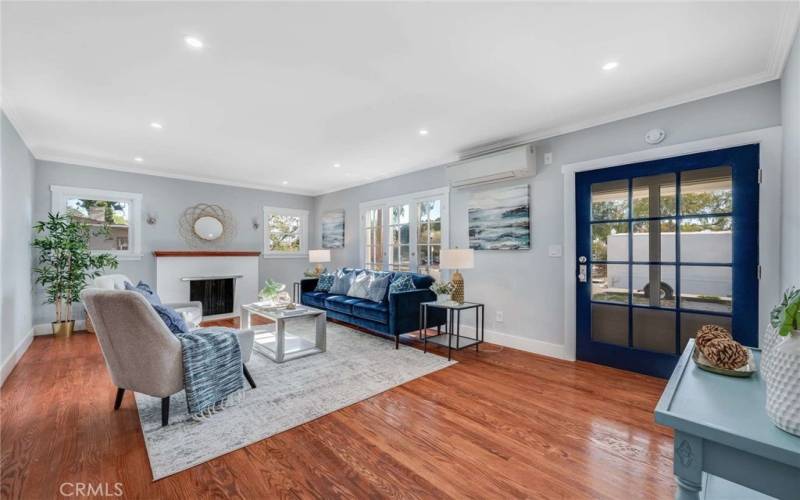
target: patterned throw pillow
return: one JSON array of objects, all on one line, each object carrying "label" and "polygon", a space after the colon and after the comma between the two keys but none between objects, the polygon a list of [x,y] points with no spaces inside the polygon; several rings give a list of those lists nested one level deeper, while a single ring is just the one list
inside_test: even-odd
[{"label": "patterned throw pillow", "polygon": [[341,269],[336,272],[334,281],[329,291],[329,293],[333,294],[346,295],[350,288],[355,274],[353,271],[345,271]]},{"label": "patterned throw pillow", "polygon": [[171,307],[159,304],[152,304],[153,307],[172,333],[185,333],[189,332],[189,328],[181,314]]},{"label": "patterned throw pillow", "polygon": [[369,285],[370,281],[370,275],[364,271],[360,271],[355,277],[350,288],[347,293],[347,296],[359,298],[368,298]]},{"label": "patterned throw pillow", "polygon": [[396,276],[392,282],[389,287],[389,294],[415,290],[415,287],[412,280],[411,275],[407,274],[401,274]]},{"label": "patterned throw pillow", "polygon": [[387,272],[383,272],[369,271],[370,277],[368,295],[366,298],[374,302],[381,303],[385,298],[387,294],[387,290],[391,276],[391,274]]},{"label": "patterned throw pillow", "polygon": [[134,291],[139,293],[145,297],[151,305],[161,305],[161,300],[157,293],[147,284],[141,281],[135,287],[130,283],[126,281],[125,284],[125,289],[129,291]]},{"label": "patterned throw pillow", "polygon": [[315,291],[328,292],[331,288],[334,282],[335,278],[333,274],[326,273],[319,276],[318,282]]}]

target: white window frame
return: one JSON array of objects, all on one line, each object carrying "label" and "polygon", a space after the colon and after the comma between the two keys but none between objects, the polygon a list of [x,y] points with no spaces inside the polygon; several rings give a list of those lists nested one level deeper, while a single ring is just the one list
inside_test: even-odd
[{"label": "white window frame", "polygon": [[[309,211],[307,210],[265,206],[263,209],[263,247],[263,258],[308,258],[309,222]],[[269,220],[270,215],[293,216],[300,218],[300,251],[296,252],[280,251],[274,251],[270,249],[269,242],[269,235],[270,231]]]},{"label": "white window frame", "polygon": [[118,260],[141,260],[142,256],[141,219],[141,204],[143,196],[139,193],[122,192],[99,189],[69,186],[51,185],[51,211],[66,214],[67,200],[73,198],[78,198],[124,202],[129,205],[129,233],[128,250],[91,250],[94,254],[105,253],[113,254]]},{"label": "white window frame", "polygon": [[409,265],[412,272],[418,272],[417,239],[417,217],[416,210],[418,202],[438,198],[442,199],[441,210],[442,238],[441,249],[449,248],[449,199],[450,191],[449,187],[435,189],[402,195],[389,198],[374,200],[359,204],[359,266],[363,266],[365,262],[365,216],[367,211],[376,208],[382,208],[383,254],[383,270],[388,270],[388,251],[390,243],[389,232],[389,224],[390,218],[389,207],[405,204],[410,205],[410,232],[409,243],[411,252]]}]

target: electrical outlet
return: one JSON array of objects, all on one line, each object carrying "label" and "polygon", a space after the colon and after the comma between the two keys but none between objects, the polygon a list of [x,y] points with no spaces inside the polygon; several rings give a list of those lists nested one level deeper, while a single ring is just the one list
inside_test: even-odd
[{"label": "electrical outlet", "polygon": [[496,311],[496,322],[503,322],[504,318],[504,315],[502,311]]},{"label": "electrical outlet", "polygon": [[552,164],[552,153],[550,152],[544,154],[544,163],[545,165],[549,165]]}]

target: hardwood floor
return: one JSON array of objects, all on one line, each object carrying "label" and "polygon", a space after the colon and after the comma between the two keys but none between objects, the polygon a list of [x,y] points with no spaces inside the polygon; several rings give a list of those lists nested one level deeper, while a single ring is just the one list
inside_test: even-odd
[{"label": "hardwood floor", "polygon": [[0,444],[2,452],[1,498],[58,498],[60,485],[70,482],[61,493],[72,494],[76,483],[105,486],[103,492],[113,495],[118,482],[126,498],[363,498],[367,497],[460,498],[672,498],[673,491],[671,430],[654,424],[652,412],[666,381],[582,362],[570,363],[484,343],[480,354],[468,349],[455,354],[458,364],[165,479],[153,483],[133,395],[126,393],[120,411],[113,411],[115,393],[93,334],[81,333],[66,341],[38,336],[2,388]]}]

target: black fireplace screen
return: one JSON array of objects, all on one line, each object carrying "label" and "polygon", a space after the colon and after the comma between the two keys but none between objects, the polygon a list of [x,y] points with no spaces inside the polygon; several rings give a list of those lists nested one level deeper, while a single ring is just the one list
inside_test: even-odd
[{"label": "black fireplace screen", "polygon": [[212,315],[232,313],[234,306],[234,278],[220,279],[196,280],[190,281],[190,301],[201,301],[203,306],[203,315],[208,316]]}]

